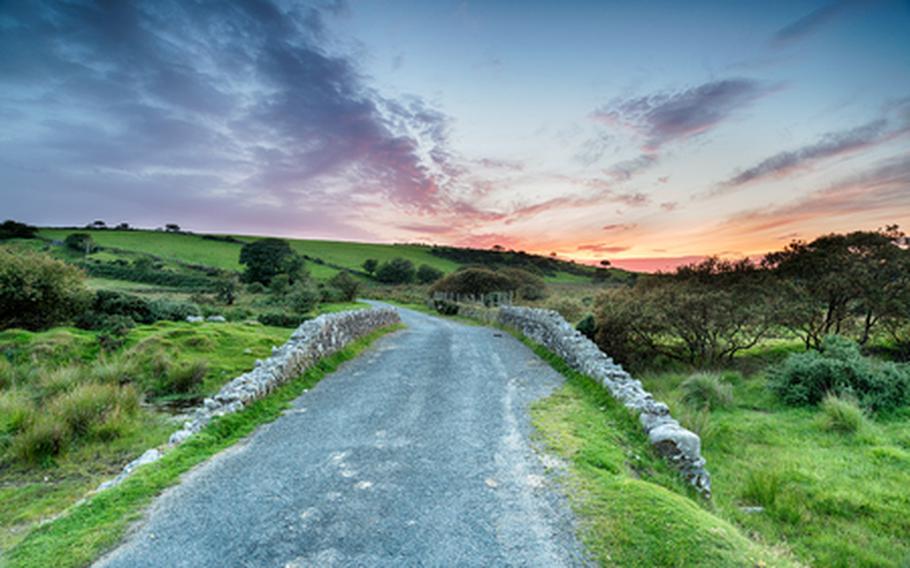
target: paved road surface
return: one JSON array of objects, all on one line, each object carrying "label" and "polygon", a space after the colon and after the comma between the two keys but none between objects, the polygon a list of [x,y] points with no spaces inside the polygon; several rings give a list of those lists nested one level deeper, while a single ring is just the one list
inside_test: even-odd
[{"label": "paved road surface", "polygon": [[544,472],[540,456],[530,447],[528,405],[561,383],[562,378],[514,338],[488,328],[469,326],[401,309],[407,329],[388,335],[299,398],[284,416],[187,475],[182,483],[158,498],[146,518],[119,548],[97,563],[106,567],[136,567],[457,566],[561,566],[586,564],[580,546],[573,537],[572,517]]}]

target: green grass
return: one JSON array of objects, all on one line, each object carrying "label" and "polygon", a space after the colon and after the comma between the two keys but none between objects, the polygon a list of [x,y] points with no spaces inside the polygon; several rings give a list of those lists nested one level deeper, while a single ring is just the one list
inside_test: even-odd
[{"label": "green grass", "polygon": [[[72,232],[87,232],[101,246],[154,255],[168,261],[210,266],[226,270],[240,271],[239,255],[242,244],[205,239],[200,235],[192,235],[143,230],[122,231],[112,230],[60,229],[45,228],[40,230],[39,235],[44,238],[62,241]],[[337,267],[361,271],[364,260],[372,258],[382,262],[398,257],[410,260],[417,266],[426,264],[448,273],[458,269],[460,263],[433,255],[428,246],[409,244],[388,244],[302,239],[287,239],[298,253],[323,260],[326,264],[319,264],[311,261],[306,263],[307,270],[317,279],[328,279],[339,271]],[[545,279],[553,283],[579,284],[589,282],[591,277],[560,272]],[[92,258],[111,260],[125,257],[122,251],[101,251],[93,254]],[[234,235],[238,240],[249,242],[261,237]],[[37,247],[37,244],[22,241],[26,247]],[[58,249],[57,254],[70,254]]]},{"label": "green grass", "polygon": [[52,566],[63,568],[87,565],[120,540],[131,522],[139,518],[143,509],[162,491],[178,482],[182,474],[251,433],[259,426],[278,418],[294,399],[313,386],[342,363],[354,357],[380,336],[402,326],[393,326],[376,332],[353,343],[342,350],[318,362],[299,378],[280,387],[270,395],[253,403],[242,411],[215,420],[200,433],[165,455],[160,461],[140,469],[119,486],[91,497],[87,502],[72,508],[59,518],[34,530],[5,554],[9,567],[41,567]]},{"label": "green grass", "polygon": [[[733,405],[697,412],[683,403],[680,387],[686,373],[659,373],[641,376],[646,388],[671,405],[674,414],[691,428],[703,430],[703,452],[713,477],[714,499],[718,514],[748,533],[791,550],[798,560],[808,565],[832,567],[867,566],[900,567],[910,565],[910,495],[910,410],[906,409],[872,420],[845,409],[797,408],[783,406],[768,391],[763,373],[742,376],[735,373],[724,373],[733,385]],[[743,512],[742,506],[760,506],[766,509],[758,513]],[[839,414],[837,427],[832,427],[829,411]]]},{"label": "green grass", "polygon": [[570,503],[578,518],[580,536],[595,561],[604,566],[639,567],[665,566],[684,567],[789,566],[794,564],[782,552],[752,541],[736,526],[712,512],[653,451],[636,419],[592,380],[572,370],[561,359],[539,346],[524,340],[533,350],[567,378],[566,384],[549,397],[537,402],[532,408],[533,423],[545,446],[567,463],[568,475],[565,484]]}]

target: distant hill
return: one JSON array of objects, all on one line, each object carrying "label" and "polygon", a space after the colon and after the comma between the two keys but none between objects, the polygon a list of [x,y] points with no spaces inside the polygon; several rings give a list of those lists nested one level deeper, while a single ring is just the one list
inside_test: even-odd
[{"label": "distant hill", "polygon": [[[511,266],[529,269],[542,275],[548,282],[590,282],[595,268],[554,258],[517,251],[501,251],[470,249],[413,244],[384,244],[287,238],[292,248],[307,259],[306,267],[315,278],[325,279],[344,269],[361,271],[364,260],[372,258],[381,262],[399,257],[412,261],[416,266],[426,264],[448,273],[466,265]],[[240,250],[243,244],[262,237],[239,235],[216,235],[146,230],[85,229],[80,228],[41,228],[38,235],[45,239],[61,241],[74,232],[91,233],[93,240],[105,250],[91,256],[111,260],[119,256],[128,257],[137,253],[156,256],[162,260],[185,265],[205,266],[230,271],[239,271],[243,268],[238,262]],[[611,276],[619,281],[625,279],[629,274],[619,269],[611,269]]]}]

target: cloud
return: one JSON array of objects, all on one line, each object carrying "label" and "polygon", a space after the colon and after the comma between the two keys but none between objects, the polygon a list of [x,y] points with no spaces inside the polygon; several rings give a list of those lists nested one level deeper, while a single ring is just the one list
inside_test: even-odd
[{"label": "cloud", "polygon": [[778,45],[790,44],[803,39],[815,32],[824,25],[832,20],[851,6],[858,3],[854,0],[838,0],[816,9],[805,16],[777,30],[772,37],[772,43]]},{"label": "cloud", "polygon": [[888,120],[879,119],[851,129],[823,134],[818,141],[794,150],[777,153],[738,173],[720,184],[710,195],[721,194],[741,186],[771,177],[780,178],[810,167],[817,162],[837,156],[847,155],[892,139],[910,130],[907,126],[888,130]]},{"label": "cloud", "polygon": [[752,79],[735,78],[715,81],[684,90],[663,92],[632,99],[615,101],[596,110],[592,115],[596,120],[630,128],[646,139],[645,149],[652,153],[665,144],[699,135],[709,131],[738,111],[775,89]]},{"label": "cloud", "polygon": [[599,253],[617,253],[629,250],[630,247],[626,246],[616,246],[600,244],[588,244],[584,245],[579,245],[576,250],[579,251],[587,251]]},{"label": "cloud", "polygon": [[608,232],[623,232],[631,230],[637,227],[637,224],[609,224],[603,226],[601,230]]},{"label": "cloud", "polygon": [[[271,211],[280,218],[296,216],[305,229],[315,214],[327,218],[344,202],[353,218],[362,203],[382,201],[405,212],[453,214],[462,206],[448,190],[463,172],[448,143],[449,118],[417,97],[389,99],[376,94],[351,58],[329,52],[330,39],[325,19],[347,15],[347,3],[336,1],[317,6],[261,1],[223,5],[162,0],[112,3],[101,8],[91,3],[34,2],[5,10],[0,45],[0,87],[7,96],[0,100],[0,112],[15,128],[16,138],[0,139],[0,185],[22,191],[40,191],[49,202],[93,184],[112,192],[105,197],[155,204],[187,223],[215,224],[210,211],[239,218],[248,207]],[[184,207],[190,195],[196,209]]]},{"label": "cloud", "polygon": [[632,159],[617,162],[607,169],[606,173],[617,181],[626,181],[630,179],[634,176],[656,165],[658,161],[657,155],[652,153],[646,153],[638,156]]}]

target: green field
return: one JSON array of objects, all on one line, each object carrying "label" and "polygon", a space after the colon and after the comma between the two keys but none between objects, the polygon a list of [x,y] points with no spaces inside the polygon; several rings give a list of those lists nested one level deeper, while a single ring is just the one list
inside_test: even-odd
[{"label": "green field", "polygon": [[[241,244],[207,239],[197,235],[141,230],[120,231],[115,230],[59,229],[45,228],[38,233],[43,238],[61,241],[74,232],[90,233],[99,246],[153,255],[167,261],[210,266],[226,270],[239,271],[243,268],[238,262]],[[428,246],[409,244],[381,244],[354,242],[299,239],[287,239],[297,253],[322,260],[325,264],[310,261],[306,263],[307,270],[317,279],[326,279],[338,272],[338,267],[354,270],[362,270],[361,266],[364,260],[371,258],[382,262],[399,257],[412,261],[415,266],[426,264],[448,273],[457,269],[460,265],[456,262],[432,255]],[[585,283],[589,281],[588,277],[562,272],[545,279],[550,282],[569,283]],[[92,258],[116,259],[118,254],[103,251],[93,254]],[[237,239],[246,242],[252,241],[260,237],[236,235]]]}]

